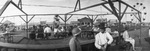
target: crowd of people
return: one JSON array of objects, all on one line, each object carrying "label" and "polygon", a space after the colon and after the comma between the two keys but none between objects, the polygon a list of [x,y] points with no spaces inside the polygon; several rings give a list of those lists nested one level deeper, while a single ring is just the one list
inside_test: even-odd
[{"label": "crowd of people", "polygon": [[[33,26],[31,31],[30,35],[29,35],[31,39],[49,39],[53,37],[55,37],[53,36],[60,32],[67,32],[68,30],[69,34],[72,34],[72,38],[70,39],[69,46],[71,51],[82,51],[81,45],[78,39],[79,36],[83,30],[82,30],[80,26],[76,26],[70,27],[71,28],[65,30],[66,26],[65,28],[64,26],[55,28],[54,26],[54,28],[49,26],[47,23],[45,26],[40,25],[36,26]],[[95,36],[94,34],[95,39],[95,43],[94,44],[96,48],[103,51],[107,51],[109,46],[115,41],[115,42],[119,42],[118,41],[114,39],[118,39],[115,37],[119,37],[119,34],[118,29],[116,29],[112,32],[110,27],[105,27],[105,23],[101,23],[100,25],[96,26],[95,25],[92,29],[93,32],[96,32]],[[128,32],[128,28],[126,27],[121,31],[121,35],[124,41],[131,43],[131,44],[133,48],[134,51],[135,49],[135,40],[131,37],[129,36]],[[8,30],[8,28],[5,29]],[[114,35],[116,36],[113,36]]]},{"label": "crowd of people", "polygon": [[[94,42],[95,47],[101,51],[108,51],[108,46],[109,48],[113,41],[114,43],[115,39],[113,38],[119,37],[119,33],[117,29],[114,30],[116,31],[111,32],[111,31],[110,27],[108,27],[106,28],[104,24],[103,22],[100,26],[97,26],[93,28],[93,31],[99,32],[95,35],[95,44]],[[72,32],[73,36],[70,40],[69,44],[71,51],[82,51],[82,49],[79,41],[78,38],[82,30],[78,27],[77,27],[73,29]],[[132,46],[132,50],[135,51],[135,40],[131,37],[129,35],[127,30],[129,29],[126,27],[121,31],[121,35],[124,41],[129,42]],[[115,37],[111,36],[113,35],[117,35]]]},{"label": "crowd of people", "polygon": [[[40,25],[36,26],[34,24],[31,30],[30,36],[28,36],[32,39],[48,39],[55,38],[55,35],[56,37],[59,33],[66,32],[69,34],[71,34],[71,30],[73,27],[72,26],[64,27],[65,26],[60,26],[56,28],[57,27],[53,27],[47,24],[44,26]],[[65,29],[66,28],[66,31]],[[66,33],[66,35],[67,35],[67,34]]]}]

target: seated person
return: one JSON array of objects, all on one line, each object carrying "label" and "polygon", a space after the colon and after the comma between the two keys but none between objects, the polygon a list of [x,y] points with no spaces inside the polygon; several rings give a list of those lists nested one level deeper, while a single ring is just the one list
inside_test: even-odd
[{"label": "seated person", "polygon": [[135,40],[131,37],[129,35],[127,30],[129,29],[126,27],[125,28],[125,29],[123,33],[122,32],[123,38],[124,40],[131,43],[134,51],[135,51]]},{"label": "seated person", "polygon": [[111,33],[111,28],[109,27],[108,26],[105,30],[106,32]]},{"label": "seated person", "polygon": [[114,32],[111,32],[114,34],[111,34],[115,36],[115,37],[119,36],[119,33],[116,28]]},{"label": "seated person", "polygon": [[78,39],[78,35],[81,33],[81,29],[79,28],[74,28],[72,31],[73,36],[70,40],[69,45],[71,51],[82,51],[80,43]]},{"label": "seated person", "polygon": [[98,26],[95,26],[92,28],[94,32],[99,32],[99,30]]},{"label": "seated person", "polygon": [[44,37],[44,30],[42,26],[40,25],[39,24],[37,31],[37,38],[43,39]]},{"label": "seated person", "polygon": [[52,31],[50,27],[47,25],[46,24],[46,28],[44,30],[45,36],[46,34],[45,38],[48,39],[49,39],[49,36],[51,36]]}]

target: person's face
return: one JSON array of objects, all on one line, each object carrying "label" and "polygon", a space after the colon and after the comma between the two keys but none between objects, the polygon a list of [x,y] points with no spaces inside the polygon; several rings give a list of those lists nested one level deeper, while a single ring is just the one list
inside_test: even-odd
[{"label": "person's face", "polygon": [[106,30],[102,29],[98,29],[101,31],[99,32],[104,32]]}]

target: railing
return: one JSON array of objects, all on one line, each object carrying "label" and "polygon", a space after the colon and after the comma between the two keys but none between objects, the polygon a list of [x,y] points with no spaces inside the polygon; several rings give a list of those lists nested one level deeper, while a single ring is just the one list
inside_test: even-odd
[{"label": "railing", "polygon": [[[9,51],[11,48],[13,51],[22,50],[26,50],[24,51],[33,50],[39,50],[44,51],[42,50],[47,51],[61,51],[59,50],[64,51],[70,51],[69,46],[69,42],[65,43],[58,42],[60,43],[56,44],[18,44],[12,43],[0,42],[1,51],[2,50],[6,49],[4,50]],[[88,47],[89,49],[93,47],[94,46],[91,47],[92,44],[93,46],[94,39],[90,39],[92,40],[88,40],[82,41],[80,42],[83,47],[83,50],[84,48],[86,50]],[[63,40],[62,40],[60,41],[65,41]],[[52,39],[51,41],[53,41]]]}]

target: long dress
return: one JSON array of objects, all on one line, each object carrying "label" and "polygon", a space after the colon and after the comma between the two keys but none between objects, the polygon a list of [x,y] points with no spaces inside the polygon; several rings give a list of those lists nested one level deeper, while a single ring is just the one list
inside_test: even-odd
[{"label": "long dress", "polygon": [[135,40],[133,38],[129,37],[128,31],[127,30],[123,32],[123,36],[124,40],[131,43],[133,48],[134,51],[135,49],[134,50],[135,46]]},{"label": "long dress", "polygon": [[80,43],[76,37],[72,37],[70,40],[69,45],[71,51],[82,51]]}]

